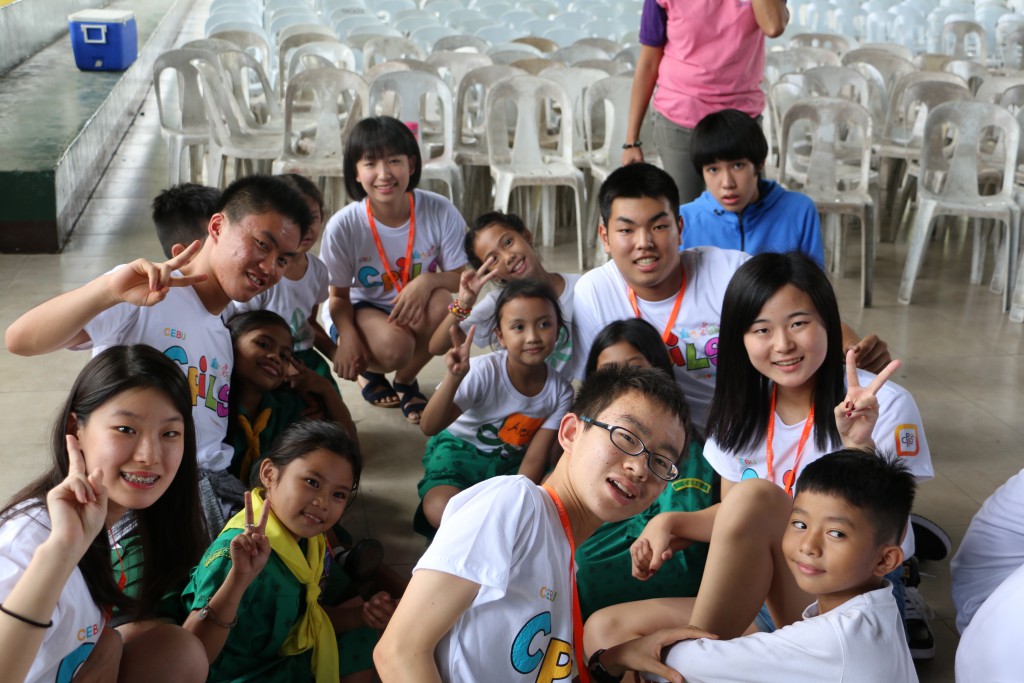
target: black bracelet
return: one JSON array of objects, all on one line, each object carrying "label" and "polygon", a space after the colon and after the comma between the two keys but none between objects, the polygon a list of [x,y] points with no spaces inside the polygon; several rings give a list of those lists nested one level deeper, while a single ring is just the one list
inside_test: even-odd
[{"label": "black bracelet", "polygon": [[642,141],[638,140],[631,143],[624,143],[622,146],[623,149],[639,148],[642,147]]},{"label": "black bracelet", "polygon": [[52,627],[53,623],[52,619],[47,623],[43,623],[26,617],[11,611],[0,604],[0,612],[31,626],[46,629]]},{"label": "black bracelet", "polygon": [[588,668],[588,672],[595,683],[620,683],[625,675],[615,676],[609,673],[599,661],[600,655],[605,652],[605,649],[599,649],[591,655]]}]

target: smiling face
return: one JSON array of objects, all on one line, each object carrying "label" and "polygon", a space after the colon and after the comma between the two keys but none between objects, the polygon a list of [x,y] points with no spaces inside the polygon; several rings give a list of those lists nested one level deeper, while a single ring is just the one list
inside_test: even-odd
[{"label": "smiling face", "polygon": [[751,161],[744,159],[738,160],[719,160],[714,163],[705,165],[702,170],[707,189],[725,210],[736,213],[742,212],[747,206],[756,201],[759,195],[759,186],[758,167]]},{"label": "smiling face", "polygon": [[323,226],[323,217],[319,203],[312,198],[306,195],[302,195],[305,202],[309,210],[311,219],[309,229],[302,238],[298,247],[298,251],[304,253],[314,246],[321,234]]},{"label": "smiling face", "polygon": [[668,199],[647,197],[631,198],[618,197],[612,202],[608,223],[599,227],[599,234],[606,253],[610,255],[625,280],[643,300],[659,301],[675,294],[681,285],[680,257],[678,252],[680,244],[680,218],[672,213]]},{"label": "smiling face", "polygon": [[[562,419],[559,432],[560,442],[568,459],[568,477],[577,498],[586,510],[603,522],[620,521],[645,510],[664,489],[666,482],[648,471],[646,454],[631,457],[612,443],[609,430],[593,426],[583,429],[586,425],[576,416],[571,414]],[[587,416],[598,421],[628,429],[650,450],[677,462],[686,442],[686,428],[667,408],[636,391],[629,391],[618,398],[598,416]]]},{"label": "smiling face", "polygon": [[354,471],[350,461],[329,450],[317,449],[293,460],[279,470],[269,459],[263,460],[260,467],[260,478],[266,490],[266,499],[270,501],[275,517],[297,538],[311,538],[330,529],[341,517],[352,495],[354,479]]},{"label": "smiling face", "polygon": [[288,373],[292,354],[293,339],[289,330],[279,325],[268,325],[250,330],[240,335],[234,345],[234,375],[263,392],[272,391],[280,386]]},{"label": "smiling face", "polygon": [[610,345],[604,348],[598,355],[596,366],[599,369],[612,364],[636,367],[652,367],[646,356],[630,343],[623,340]]},{"label": "smiling face", "polygon": [[497,271],[497,279],[501,282],[511,280],[541,277],[543,271],[540,267],[539,258],[530,243],[531,237],[529,231],[522,234],[502,224],[493,224],[475,233],[474,252],[482,263],[493,257],[497,261],[492,269]]},{"label": "smiling face", "polygon": [[507,349],[510,361],[531,366],[543,365],[547,357],[554,349],[559,333],[556,313],[550,301],[537,297],[517,297],[506,302],[500,312],[500,323],[495,333],[502,346]]},{"label": "smiling face", "polygon": [[798,493],[782,543],[782,550],[799,587],[804,591],[818,596],[820,609],[823,613],[862,593],[879,588],[883,577],[903,560],[898,546],[878,543],[876,529],[862,510],[840,497],[815,492]]},{"label": "smiling face", "polygon": [[405,194],[408,189],[410,179],[415,169],[415,161],[405,154],[391,154],[375,159],[364,156],[356,165],[356,180],[362,187],[374,207],[380,207],[400,201],[406,203]]},{"label": "smiling face", "polygon": [[744,334],[744,342],[750,361],[756,370],[779,386],[781,390],[791,390],[795,391],[813,389],[815,377],[827,354],[828,338],[826,329],[810,298],[806,293],[792,285],[784,285],[765,304],[755,320]]},{"label": "smiling face", "polygon": [[212,270],[223,292],[229,300],[244,302],[277,283],[281,278],[287,265],[297,252],[300,238],[300,230],[297,224],[274,211],[258,214],[250,214],[233,223],[223,214],[215,214],[210,223],[210,239],[214,241],[214,250],[212,254]]},{"label": "smiling face", "polygon": [[108,490],[108,524],[119,519],[127,509],[143,509],[153,504],[167,490],[176,474],[184,453],[184,419],[164,392],[152,388],[136,388],[119,393],[91,413],[86,422],[74,421],[72,433],[76,435],[85,460],[86,471],[102,470],[103,484]]}]

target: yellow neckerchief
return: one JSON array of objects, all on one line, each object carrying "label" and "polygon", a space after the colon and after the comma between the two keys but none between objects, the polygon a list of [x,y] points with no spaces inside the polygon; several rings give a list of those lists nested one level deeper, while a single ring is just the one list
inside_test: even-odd
[{"label": "yellow neckerchief", "polygon": [[268,424],[271,414],[271,407],[263,409],[257,416],[254,424],[250,424],[248,418],[241,413],[237,415],[237,420],[243,431],[247,444],[247,448],[238,473],[239,477],[247,487],[250,482],[250,470],[254,462],[258,461],[261,456],[261,449],[259,436]]},{"label": "yellow neckerchief", "polygon": [[[306,588],[306,608],[304,613],[293,626],[279,651],[282,656],[294,655],[313,649],[312,669],[318,683],[338,682],[339,660],[335,632],[328,616],[319,603],[320,588],[319,581],[323,573],[326,544],[324,533],[308,539],[305,555],[289,530],[283,526],[271,509],[265,531],[272,550],[284,563],[294,576]],[[258,490],[252,490],[252,517],[257,520],[261,517],[264,501]],[[245,511],[236,514],[226,525],[225,529],[245,528]]]}]

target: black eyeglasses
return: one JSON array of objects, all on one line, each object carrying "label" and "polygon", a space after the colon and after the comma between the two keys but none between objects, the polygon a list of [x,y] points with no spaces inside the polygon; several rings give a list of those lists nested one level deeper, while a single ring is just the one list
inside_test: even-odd
[{"label": "black eyeglasses", "polygon": [[666,481],[673,481],[679,477],[679,471],[675,462],[666,456],[650,451],[643,443],[639,437],[632,432],[620,426],[615,426],[595,420],[585,416],[580,416],[581,420],[596,427],[607,430],[613,445],[623,452],[631,456],[638,456],[647,453],[647,467],[657,477]]}]

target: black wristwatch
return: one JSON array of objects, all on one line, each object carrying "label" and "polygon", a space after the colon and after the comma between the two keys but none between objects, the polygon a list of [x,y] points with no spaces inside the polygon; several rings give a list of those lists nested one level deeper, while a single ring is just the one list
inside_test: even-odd
[{"label": "black wristwatch", "polygon": [[605,649],[600,649],[593,653],[589,660],[588,671],[594,683],[622,683],[623,675],[616,676],[609,673],[600,662],[600,655],[605,652]]}]

